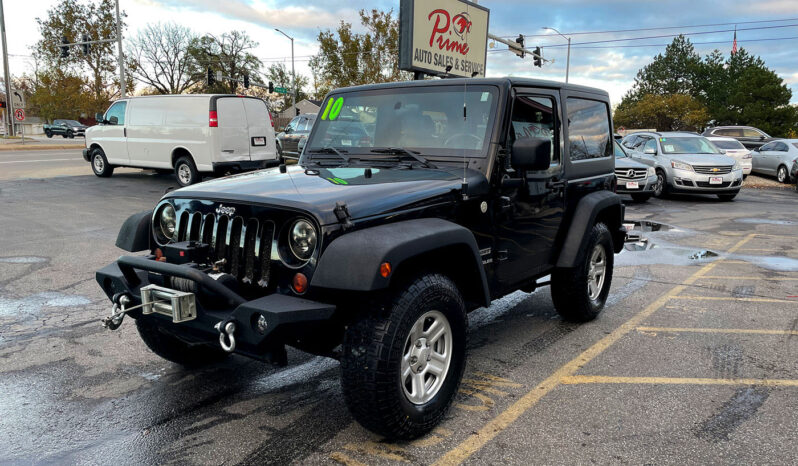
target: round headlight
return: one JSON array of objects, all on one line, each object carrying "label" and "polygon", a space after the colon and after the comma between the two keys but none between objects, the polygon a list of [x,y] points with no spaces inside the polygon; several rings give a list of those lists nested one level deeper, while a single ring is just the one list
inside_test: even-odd
[{"label": "round headlight", "polygon": [[167,240],[173,240],[176,232],[176,215],[174,207],[170,204],[166,203],[164,207],[161,208],[158,220],[159,229],[162,237]]},{"label": "round headlight", "polygon": [[317,241],[317,234],[315,229],[309,221],[301,219],[294,222],[289,231],[289,245],[292,252],[299,260],[306,261],[311,257],[316,247]]}]

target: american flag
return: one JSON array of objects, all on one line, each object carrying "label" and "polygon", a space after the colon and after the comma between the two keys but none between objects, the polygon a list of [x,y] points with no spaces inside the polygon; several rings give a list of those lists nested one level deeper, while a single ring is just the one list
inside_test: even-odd
[{"label": "american flag", "polygon": [[737,54],[737,42],[736,31],[736,27],[735,25],[734,36],[733,46],[732,48],[731,53],[733,56],[736,52]]}]

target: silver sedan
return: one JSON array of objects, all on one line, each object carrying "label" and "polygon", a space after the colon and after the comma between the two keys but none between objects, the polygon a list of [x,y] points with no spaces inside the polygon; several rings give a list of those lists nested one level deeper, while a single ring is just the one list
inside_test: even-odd
[{"label": "silver sedan", "polygon": [[782,183],[790,183],[790,169],[797,158],[798,160],[798,139],[779,139],[781,140],[772,141],[753,151],[752,164],[752,172],[767,175],[774,176]]}]

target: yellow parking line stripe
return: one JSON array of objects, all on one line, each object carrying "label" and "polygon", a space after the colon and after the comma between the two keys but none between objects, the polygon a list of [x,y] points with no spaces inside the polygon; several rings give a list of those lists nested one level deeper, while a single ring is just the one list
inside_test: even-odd
[{"label": "yellow parking line stripe", "polygon": [[705,276],[701,279],[710,279],[733,280],[752,280],[775,281],[798,281],[798,277],[769,277],[747,276]]},{"label": "yellow parking line stripe", "polygon": [[724,379],[702,378],[683,378],[661,377],[624,377],[602,376],[577,375],[564,377],[560,382],[565,385],[584,384],[676,384],[699,385],[748,385],[765,386],[798,387],[798,380],[784,379]]},{"label": "yellow parking line stripe", "polygon": [[349,456],[339,452],[335,452],[330,455],[330,458],[339,463],[348,466],[366,466],[365,464],[350,457]]},{"label": "yellow parking line stripe", "polygon": [[638,331],[647,332],[661,332],[684,333],[708,333],[731,334],[750,334],[773,335],[798,335],[798,331],[794,330],[782,330],[760,329],[739,329],[717,328],[689,328],[655,327],[648,327],[642,326],[637,328]]},{"label": "yellow parking line stripe", "polygon": [[768,298],[754,298],[732,297],[722,297],[700,296],[678,295],[680,296],[673,296],[672,299],[700,300],[721,301],[729,301],[752,302],[788,303],[798,303],[798,300],[787,300]]},{"label": "yellow parking line stripe", "polygon": [[768,248],[741,248],[740,251],[779,251],[782,249]]},{"label": "yellow parking line stripe", "polygon": [[[482,427],[436,461],[435,465],[451,465],[460,464],[511,425],[528,410],[537,404],[540,399],[559,385],[564,377],[571,376],[613,344],[640,325],[643,321],[663,306],[674,296],[682,292],[690,285],[712,270],[721,261],[715,261],[705,265],[691,276],[682,284],[675,287],[644,308],[644,309],[579,355],[561,367],[514,403]],[[732,253],[736,251],[749,241],[754,238],[754,234],[749,234],[733,246],[728,252]]]}]

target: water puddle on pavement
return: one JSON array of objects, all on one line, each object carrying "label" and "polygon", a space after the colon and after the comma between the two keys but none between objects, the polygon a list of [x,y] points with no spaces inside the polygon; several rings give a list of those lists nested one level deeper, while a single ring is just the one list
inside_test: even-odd
[{"label": "water puddle on pavement", "polygon": [[615,265],[619,266],[663,264],[668,265],[688,265],[708,262],[720,256],[716,252],[704,249],[695,249],[670,243],[658,237],[658,233],[685,233],[685,230],[669,225],[651,221],[631,221],[623,223],[627,230],[627,240],[624,246],[624,251],[615,259]]},{"label": "water puddle on pavement", "polygon": [[13,316],[27,317],[28,316],[37,316],[46,307],[63,307],[84,306],[90,304],[90,300],[82,296],[69,295],[58,292],[43,292],[28,296],[24,298],[9,298],[0,296],[0,317]]},{"label": "water puddle on pavement", "polygon": [[733,221],[740,223],[758,224],[781,225],[795,225],[797,222],[785,220],[773,220],[769,219],[749,218],[738,218]]},{"label": "water puddle on pavement", "polygon": [[17,256],[15,257],[0,257],[0,263],[23,264],[45,263],[48,259],[43,257],[29,256]]}]

